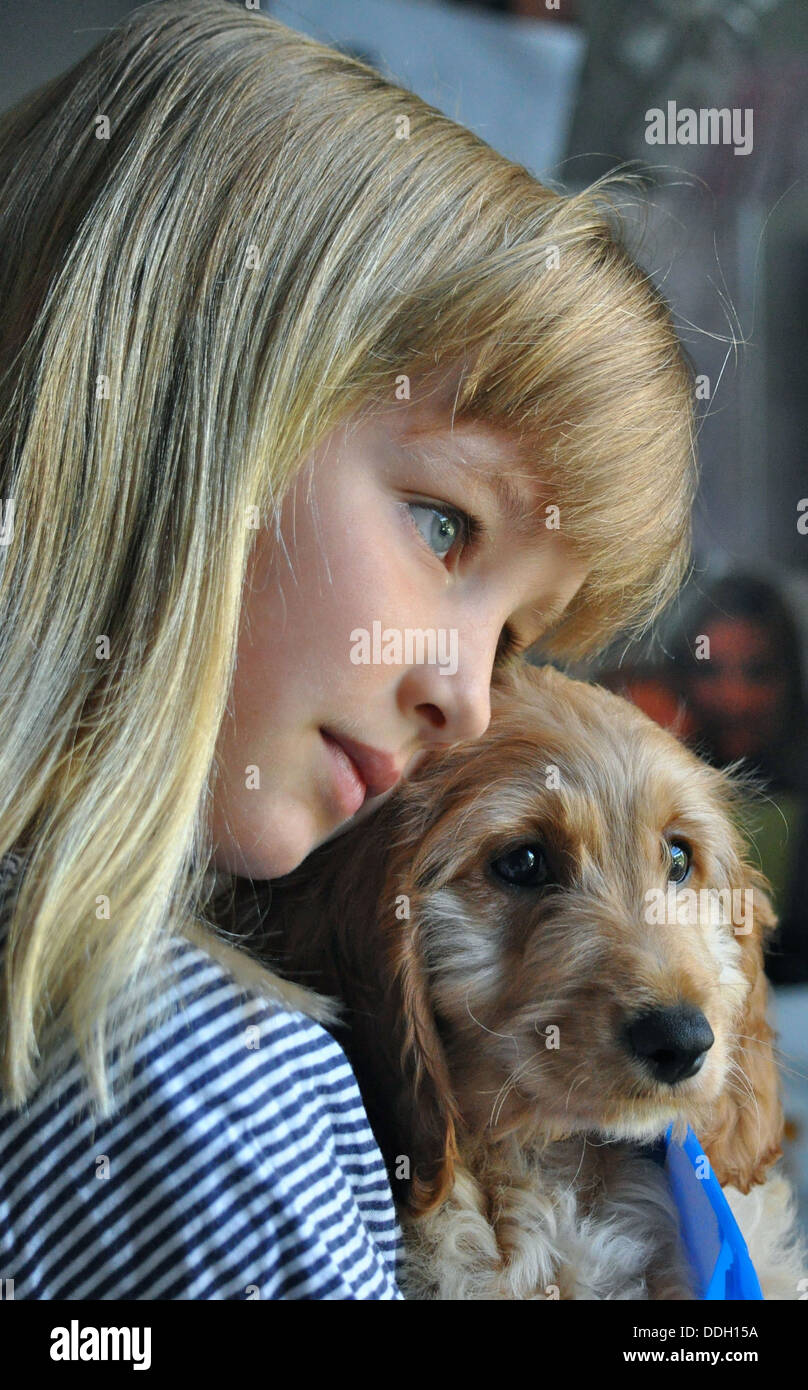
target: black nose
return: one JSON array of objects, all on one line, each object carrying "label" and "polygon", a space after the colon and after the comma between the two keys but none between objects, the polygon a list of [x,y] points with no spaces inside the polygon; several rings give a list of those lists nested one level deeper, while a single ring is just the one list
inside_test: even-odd
[{"label": "black nose", "polygon": [[657,1080],[675,1084],[695,1074],[701,1067],[707,1052],[714,1042],[714,1034],[704,1014],[695,1006],[686,1004],[662,1009],[651,1010],[637,1017],[626,1027],[625,1034],[631,1052],[650,1067]]}]

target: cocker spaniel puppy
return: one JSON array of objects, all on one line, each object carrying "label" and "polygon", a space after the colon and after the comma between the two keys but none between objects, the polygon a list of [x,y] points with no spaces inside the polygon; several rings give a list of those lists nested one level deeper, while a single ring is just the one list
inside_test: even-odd
[{"label": "cocker spaniel puppy", "polygon": [[803,1271],[789,1184],[777,1170],[783,1124],[761,946],[775,923],[763,876],[751,865],[736,820],[744,795],[739,780],[710,767],[624,699],[552,669],[514,665],[492,691],[492,721],[484,738],[434,753],[372,818],[317,850],[299,870],[275,882],[263,950],[285,974],[345,1002],[345,1029],[338,1034],[351,1059],[398,1198],[406,1249],[399,1279],[405,1296],[420,1299],[683,1299],[695,1296],[664,1172],[643,1147],[677,1120],[677,1135],[693,1125],[746,1237],[766,1298],[799,1298]]}]

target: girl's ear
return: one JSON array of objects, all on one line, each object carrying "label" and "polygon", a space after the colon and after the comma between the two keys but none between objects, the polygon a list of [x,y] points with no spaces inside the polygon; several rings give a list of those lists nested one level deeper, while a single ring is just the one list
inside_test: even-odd
[{"label": "girl's ear", "polygon": [[712,1122],[702,1140],[705,1151],[720,1183],[746,1193],[756,1184],[764,1182],[769,1168],[781,1156],[784,1121],[780,1098],[779,1079],[773,1044],[775,1035],[767,1020],[769,989],[763,966],[763,946],[778,922],[768,895],[768,880],[757,870],[745,865],[745,887],[753,894],[753,924],[751,933],[737,936],[743,951],[741,967],[750,985],[743,1012],[734,1027],[735,1039],[727,1085],[714,1108]]}]

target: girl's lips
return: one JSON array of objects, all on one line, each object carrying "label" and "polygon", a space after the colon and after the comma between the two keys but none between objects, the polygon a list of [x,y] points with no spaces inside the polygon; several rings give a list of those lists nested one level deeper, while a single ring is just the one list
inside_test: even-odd
[{"label": "girl's lips", "polygon": [[367,787],[355,763],[339,743],[322,728],[320,732],[329,755],[333,774],[333,783],[340,805],[347,817],[356,813],[364,803],[367,793]]},{"label": "girl's lips", "polygon": [[401,780],[407,764],[406,760],[358,741],[333,730],[321,728],[320,732],[330,738],[339,745],[352,761],[367,789],[368,798],[374,798],[385,793],[392,788]]}]

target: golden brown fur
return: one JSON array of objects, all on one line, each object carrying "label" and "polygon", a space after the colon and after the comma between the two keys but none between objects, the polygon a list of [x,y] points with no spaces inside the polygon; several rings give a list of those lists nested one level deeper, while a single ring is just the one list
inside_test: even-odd
[{"label": "golden brown fur", "polygon": [[[737,820],[743,793],[736,778],[709,767],[625,700],[552,669],[514,666],[493,691],[491,724],[485,738],[436,754],[370,820],[318,850],[298,871],[275,884],[265,950],[299,981],[342,999],[347,1007],[344,1041],[404,1213],[408,1252],[404,1289],[415,1297],[689,1297],[688,1274],[679,1256],[674,1213],[658,1170],[637,1146],[661,1134],[671,1121],[693,1125],[722,1184],[730,1185],[741,1226],[763,1183],[770,1297],[796,1297],[801,1254],[792,1248],[790,1194],[780,1175],[766,1176],[781,1152],[783,1122],[762,965],[762,944],[776,923],[763,877],[751,864]],[[657,1079],[627,1045],[625,1028],[646,1011],[686,1003],[701,1011],[715,1035],[698,1072],[673,1084]],[[751,921],[648,923],[647,892],[667,889],[669,866],[663,842],[674,834],[693,851],[689,889],[746,889],[755,908]],[[550,882],[539,889],[504,884],[491,869],[508,850],[531,841],[546,850]]]}]

